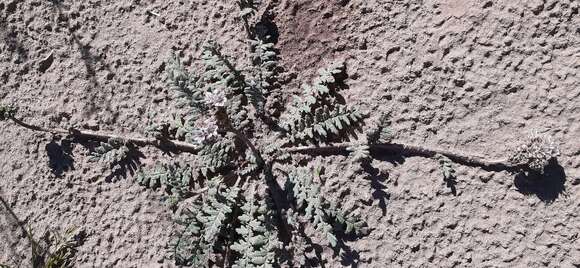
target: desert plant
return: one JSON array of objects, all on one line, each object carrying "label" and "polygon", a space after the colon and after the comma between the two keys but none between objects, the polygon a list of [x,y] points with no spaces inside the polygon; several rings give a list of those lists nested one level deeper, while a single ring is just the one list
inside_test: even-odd
[{"label": "desert plant", "polygon": [[[48,230],[42,235],[41,239],[35,239],[33,230],[29,227],[27,228],[18,218],[1,194],[0,195],[0,202],[16,222],[19,228],[22,230],[30,244],[31,251],[30,256],[31,262],[31,266],[35,268],[62,268],[73,267],[75,255],[82,238],[82,234],[74,228],[69,228],[62,234]],[[10,267],[7,265],[0,265],[0,267]]]},{"label": "desert plant", "polygon": [[[68,129],[48,128],[30,125],[16,118],[16,109],[6,106],[0,107],[0,120],[10,120],[29,129],[102,142],[92,156],[114,169],[127,157],[129,147],[154,146],[167,151],[194,153],[196,164],[184,165],[177,162],[158,164],[153,170],[143,166],[136,177],[139,184],[155,189],[160,188],[169,194],[170,206],[178,211],[175,219],[182,227],[175,231],[175,238],[171,247],[171,255],[177,264],[199,267],[214,265],[242,267],[270,267],[286,261],[289,265],[306,263],[299,257],[307,246],[303,234],[303,225],[308,222],[325,237],[329,246],[340,252],[340,234],[365,235],[367,228],[357,215],[350,215],[342,211],[340,205],[323,197],[320,183],[321,169],[306,167],[301,159],[316,155],[350,154],[354,164],[367,161],[374,155],[385,152],[417,155],[440,160],[445,180],[453,180],[455,175],[451,162],[462,164],[511,170],[528,169],[541,171],[548,161],[557,155],[554,144],[537,138],[516,150],[510,158],[502,160],[490,160],[469,154],[394,142],[387,115],[382,115],[372,123],[368,115],[347,104],[340,95],[348,79],[347,66],[344,61],[336,61],[321,69],[312,83],[303,85],[301,94],[295,96],[290,106],[282,112],[272,104],[279,101],[281,84],[277,77],[282,70],[273,44],[257,37],[250,23],[257,10],[253,1],[238,1],[241,11],[240,15],[249,38],[250,66],[237,67],[237,61],[226,54],[220,45],[215,42],[204,44],[202,57],[203,71],[198,74],[189,72],[176,56],[172,56],[167,67],[168,86],[175,92],[177,106],[186,108],[187,115],[175,117],[171,122],[152,125],[147,128],[148,138],[139,138],[94,132],[73,128]],[[290,237],[283,241],[279,237]]]}]

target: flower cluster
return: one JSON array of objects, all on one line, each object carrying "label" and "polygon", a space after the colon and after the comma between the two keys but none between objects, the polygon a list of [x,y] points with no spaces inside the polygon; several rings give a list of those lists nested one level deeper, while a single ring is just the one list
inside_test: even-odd
[{"label": "flower cluster", "polygon": [[560,155],[560,151],[556,143],[548,136],[543,136],[536,133],[532,133],[527,140],[512,150],[512,154],[509,158],[510,162],[516,165],[525,165],[535,172],[543,173],[545,167],[548,166],[550,160]]},{"label": "flower cluster", "polygon": [[213,92],[209,91],[208,90],[205,94],[204,101],[208,107],[223,107],[226,105],[227,99],[224,90],[214,90]]}]

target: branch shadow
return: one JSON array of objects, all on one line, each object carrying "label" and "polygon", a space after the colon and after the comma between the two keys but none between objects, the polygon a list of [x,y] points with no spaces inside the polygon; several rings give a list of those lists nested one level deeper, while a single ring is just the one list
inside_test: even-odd
[{"label": "branch shadow", "polygon": [[[25,222],[16,217],[16,215],[11,212],[11,208],[7,207],[0,203],[0,216],[2,216],[0,219],[0,238],[3,242],[2,248],[8,248],[9,252],[5,252],[10,256],[9,262],[10,260],[15,267],[23,267],[26,265],[23,262],[27,261],[27,256],[23,252],[19,252],[16,247],[20,242],[21,238],[27,237],[25,231],[26,229]],[[4,202],[6,206],[9,204],[4,199],[2,190],[0,188],[0,199]]]},{"label": "branch shadow", "polygon": [[[57,11],[58,21],[64,22],[67,29],[71,37],[73,44],[77,46],[81,55],[81,58],[84,64],[88,76],[93,84],[97,86],[98,82],[96,79],[96,70],[95,66],[97,62],[100,62],[100,58],[93,55],[90,51],[90,44],[83,44],[80,40],[76,34],[77,28],[72,26],[70,22],[70,18],[64,15],[62,2],[58,0],[51,0],[51,2]],[[108,64],[101,62],[102,65],[111,73],[112,73],[110,68]]]},{"label": "branch shadow", "polygon": [[27,49],[25,49],[18,38],[18,32],[16,32],[10,27],[9,27],[5,17],[3,15],[0,19],[0,38],[7,46],[7,50],[12,53],[16,53],[20,57],[17,63],[26,62],[29,58]]},{"label": "branch shadow", "polygon": [[404,163],[405,161],[405,156],[402,154],[396,152],[392,153],[386,153],[382,151],[378,150],[375,150],[371,149],[371,154],[373,158],[379,161],[388,162],[394,165],[395,167],[400,165]]},{"label": "branch shadow", "polygon": [[566,174],[563,167],[558,163],[557,159],[552,159],[547,167],[545,167],[543,175],[532,171],[523,171],[516,174],[514,178],[514,184],[519,192],[525,195],[535,195],[542,201],[546,203],[551,203],[560,197],[565,191]]}]

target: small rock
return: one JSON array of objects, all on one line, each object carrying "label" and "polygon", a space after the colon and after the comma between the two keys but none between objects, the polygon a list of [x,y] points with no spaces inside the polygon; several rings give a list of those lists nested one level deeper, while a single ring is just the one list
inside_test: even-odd
[{"label": "small rock", "polygon": [[481,181],[485,183],[489,182],[492,178],[492,175],[488,174],[483,174],[478,176],[480,180]]},{"label": "small rock", "polygon": [[49,55],[39,61],[38,66],[38,70],[43,73],[51,66],[54,60],[53,52],[50,52]]},{"label": "small rock", "polygon": [[96,131],[100,129],[99,125],[97,120],[93,119],[92,119],[88,121],[82,126],[86,129],[94,130]]},{"label": "small rock", "polygon": [[531,9],[533,13],[533,14],[538,15],[544,8],[544,1],[542,0],[533,0],[528,2],[528,5]]},{"label": "small rock", "polygon": [[460,79],[454,79],[453,82],[455,86],[459,87],[463,87],[465,85],[466,81],[464,79],[458,78]]},{"label": "small rock", "polygon": [[153,97],[153,102],[155,103],[159,103],[164,101],[166,97],[165,94],[158,94]]},{"label": "small rock", "polygon": [[503,43],[507,46],[511,46],[513,42],[513,39],[510,37],[506,37],[505,39],[504,37]]},{"label": "small rock", "polygon": [[400,97],[399,100],[400,102],[404,103],[408,103],[410,101],[409,96],[405,95],[404,95]]}]

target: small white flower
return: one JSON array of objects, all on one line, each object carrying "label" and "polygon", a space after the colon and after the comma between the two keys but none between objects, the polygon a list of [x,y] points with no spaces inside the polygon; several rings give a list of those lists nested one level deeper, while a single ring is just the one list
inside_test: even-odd
[{"label": "small white flower", "polygon": [[205,142],[210,141],[214,139],[218,136],[218,128],[217,124],[213,118],[209,118],[201,122],[200,126],[193,131],[191,137],[195,143],[201,144]]},{"label": "small white flower", "polygon": [[211,91],[206,92],[204,99],[205,103],[210,107],[223,107],[226,105],[227,99],[224,90],[218,89],[217,89],[213,91],[215,92],[209,92]]}]

